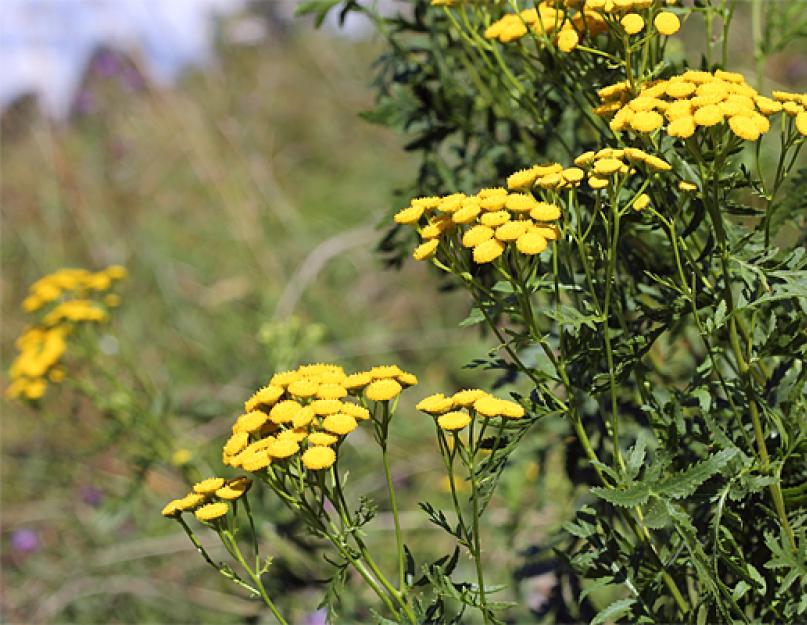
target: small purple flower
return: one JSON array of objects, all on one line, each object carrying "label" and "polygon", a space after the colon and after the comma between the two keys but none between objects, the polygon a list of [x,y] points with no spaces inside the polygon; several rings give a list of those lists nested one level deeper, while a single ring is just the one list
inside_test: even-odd
[{"label": "small purple flower", "polygon": [[307,614],[304,620],[303,625],[327,625],[327,610],[323,608]]},{"label": "small purple flower", "polygon": [[11,544],[12,550],[21,553],[26,554],[34,552],[39,549],[40,543],[38,535],[34,530],[27,528],[23,528],[13,532],[11,538]]},{"label": "small purple flower", "polygon": [[103,492],[93,486],[84,486],[81,490],[81,499],[86,504],[95,507],[99,506],[103,500]]},{"label": "small purple flower", "polygon": [[111,77],[117,74],[121,71],[121,63],[118,54],[108,49],[105,49],[98,52],[95,57],[93,63],[93,68],[98,75],[107,78]]}]

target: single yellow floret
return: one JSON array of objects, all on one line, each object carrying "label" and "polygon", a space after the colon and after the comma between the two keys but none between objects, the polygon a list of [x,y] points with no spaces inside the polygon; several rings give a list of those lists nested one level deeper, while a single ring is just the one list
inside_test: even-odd
[{"label": "single yellow floret", "polygon": [[537,176],[537,174],[533,168],[529,168],[520,170],[510,175],[507,179],[507,186],[511,189],[525,189],[531,187]]},{"label": "single yellow floret", "polygon": [[268,420],[268,416],[264,413],[260,411],[250,411],[238,417],[232,429],[233,433],[242,432],[252,433],[260,429]]},{"label": "single yellow floret", "polygon": [[579,43],[579,35],[573,30],[564,30],[558,35],[557,42],[557,46],[559,50],[565,53],[570,53],[576,48]]},{"label": "single yellow floret", "polygon": [[248,477],[239,477],[228,481],[223,487],[217,490],[215,494],[217,498],[229,501],[235,500],[241,497],[250,489],[252,482]]},{"label": "single yellow floret", "polygon": [[527,255],[534,255],[539,254],[547,248],[547,239],[536,229],[531,229],[519,237],[516,242],[516,247],[520,253]]},{"label": "single yellow floret", "polygon": [[351,432],[357,428],[358,424],[355,418],[349,415],[342,413],[336,413],[328,416],[322,421],[322,428],[330,433],[343,436]]},{"label": "single yellow floret", "polygon": [[453,411],[444,414],[438,417],[437,422],[440,428],[447,431],[457,431],[462,429],[468,425],[471,421],[471,417],[466,411]]},{"label": "single yellow floret", "polygon": [[336,457],[334,450],[327,446],[315,446],[306,450],[302,456],[302,461],[305,467],[310,470],[322,470],[330,467],[335,463]]},{"label": "single yellow floret", "polygon": [[545,222],[555,221],[561,217],[561,210],[557,205],[545,202],[539,202],[530,212],[530,217],[536,221]]},{"label": "single yellow floret", "polygon": [[663,125],[663,118],[658,112],[650,110],[646,111],[639,111],[633,116],[630,123],[632,128],[639,132],[647,133],[655,131]]},{"label": "single yellow floret", "polygon": [[224,502],[214,502],[201,507],[195,511],[195,516],[201,521],[211,521],[225,516],[229,510],[229,505]]},{"label": "single yellow floret", "polygon": [[645,23],[644,19],[639,14],[633,13],[628,13],[619,21],[624,29],[630,36],[638,33],[644,29]]},{"label": "single yellow floret", "polygon": [[807,111],[802,110],[795,117],[795,126],[799,133],[803,136],[807,136]]},{"label": "single yellow floret", "polygon": [[493,417],[500,416],[502,408],[501,400],[491,395],[489,395],[480,398],[474,402],[473,407],[476,412],[487,417]]},{"label": "single yellow floret", "polygon": [[757,141],[761,135],[761,131],[754,122],[753,118],[740,115],[736,115],[729,118],[728,122],[730,128],[735,135],[747,141]]},{"label": "single yellow floret", "polygon": [[283,459],[290,457],[299,451],[299,445],[297,441],[289,439],[279,439],[279,438],[266,447],[266,451],[272,458]]},{"label": "single yellow floret", "polygon": [[274,405],[269,414],[269,418],[273,423],[280,424],[292,422],[295,415],[302,407],[297,401],[291,400],[284,400]]},{"label": "single yellow floret", "polygon": [[294,416],[292,421],[292,425],[295,429],[299,428],[303,428],[309,425],[315,418],[316,414],[313,408],[309,405],[301,408]]},{"label": "single yellow floret", "polygon": [[223,447],[223,452],[227,455],[232,456],[244,449],[247,445],[249,439],[249,435],[247,432],[241,431],[232,434]]},{"label": "single yellow floret", "polygon": [[523,213],[528,212],[536,205],[536,201],[530,194],[510,194],[507,198],[505,205],[506,209],[516,213]]},{"label": "single yellow floret", "polygon": [[659,12],[654,19],[654,25],[657,31],[662,35],[669,36],[675,34],[680,28],[680,19],[674,14],[667,11]]},{"label": "single yellow floret", "polygon": [[528,223],[522,220],[518,221],[510,221],[497,228],[495,232],[495,238],[502,242],[514,241],[527,231]]},{"label": "single yellow floret", "polygon": [[513,401],[502,399],[497,399],[499,412],[504,417],[516,419],[524,417],[525,411],[521,405]]},{"label": "single yellow floret", "polygon": [[696,184],[691,182],[683,180],[679,182],[678,187],[681,190],[687,192],[696,191],[698,188]]},{"label": "single yellow floret", "polygon": [[354,390],[361,389],[372,381],[372,377],[369,372],[359,372],[350,375],[344,380],[343,385],[347,390]]},{"label": "single yellow floret", "polygon": [[496,227],[501,225],[510,220],[511,216],[509,212],[505,210],[502,210],[483,214],[480,218],[481,224],[490,227]]},{"label": "single yellow floret", "polygon": [[341,412],[352,416],[358,420],[366,420],[370,418],[370,411],[366,408],[357,404],[349,403],[345,402],[342,407]]},{"label": "single yellow floret", "polygon": [[263,405],[270,406],[277,402],[284,393],[284,389],[279,386],[272,386],[271,385],[259,389],[250,399],[245,402],[245,410],[249,412],[256,409],[258,406]]},{"label": "single yellow floret", "polygon": [[196,483],[193,487],[193,491],[200,494],[211,494],[224,485],[225,481],[223,478],[217,477],[211,477]]},{"label": "single yellow floret", "polygon": [[668,96],[677,99],[685,98],[688,97],[694,93],[696,89],[696,85],[691,82],[683,80],[672,80],[667,83],[665,91]]},{"label": "single yellow floret", "polygon": [[381,379],[373,382],[365,388],[364,393],[366,398],[372,401],[388,401],[393,399],[399,395],[403,389],[400,383],[392,379]]},{"label": "single yellow floret", "polygon": [[466,389],[456,392],[451,398],[455,405],[468,408],[472,406],[476,400],[487,395],[487,393],[480,389]]},{"label": "single yellow floret", "polygon": [[695,122],[698,126],[711,127],[723,121],[723,115],[719,106],[715,104],[709,104],[696,110],[693,116]]},{"label": "single yellow floret", "polygon": [[316,446],[329,446],[338,442],[338,437],[325,432],[312,432],[307,439],[310,444]]},{"label": "single yellow floret", "polygon": [[632,205],[633,210],[640,211],[647,207],[650,202],[650,198],[648,194],[644,193],[638,196]]},{"label": "single yellow floret", "polygon": [[256,452],[249,454],[242,458],[241,458],[239,463],[243,468],[245,470],[251,472],[256,472],[265,468],[271,464],[271,457],[267,450],[261,450]]},{"label": "single yellow floret", "polygon": [[454,406],[454,402],[453,398],[447,397],[442,393],[438,393],[427,397],[423,399],[416,405],[416,409],[433,415],[440,414],[450,411]]},{"label": "single yellow floret", "polygon": [[424,207],[417,207],[411,206],[401,210],[393,216],[393,220],[397,223],[403,225],[413,225],[418,223],[424,212]]},{"label": "single yellow floret", "polygon": [[695,119],[691,116],[683,116],[685,117],[680,117],[670,122],[667,128],[667,135],[684,139],[691,137],[695,133],[696,127]]},{"label": "single yellow floret", "polygon": [[473,222],[482,210],[479,204],[468,204],[452,214],[452,221],[457,224],[465,224]]},{"label": "single yellow floret", "polygon": [[483,242],[473,248],[473,259],[478,264],[483,264],[491,262],[500,256],[504,252],[505,246],[501,241],[494,239],[490,239]]},{"label": "single yellow floret", "polygon": [[304,379],[296,380],[288,385],[287,390],[290,394],[299,397],[310,397],[315,395],[319,386],[319,384],[309,379],[302,378]]},{"label": "single yellow floret", "polygon": [[623,166],[623,162],[614,158],[602,158],[595,162],[594,170],[598,175],[605,176],[609,176],[618,172]]},{"label": "single yellow floret", "polygon": [[439,245],[439,239],[435,238],[418,245],[413,252],[413,258],[417,261],[427,260],[433,257]]}]

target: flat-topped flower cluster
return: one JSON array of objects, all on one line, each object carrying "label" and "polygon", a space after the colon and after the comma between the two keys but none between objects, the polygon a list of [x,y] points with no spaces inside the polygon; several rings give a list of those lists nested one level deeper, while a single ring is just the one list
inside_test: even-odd
[{"label": "flat-topped flower cluster", "polygon": [[67,338],[78,325],[105,323],[109,316],[109,309],[120,305],[120,296],[111,292],[115,285],[127,275],[126,269],[118,265],[114,265],[97,272],[74,268],[63,268],[41,278],[31,285],[28,295],[22,303],[22,309],[34,317],[34,322],[22,332],[15,344],[19,352],[9,368],[11,382],[6,390],[7,397],[35,400],[44,396],[49,382],[58,383],[64,379],[66,372],[60,363],[67,349]]},{"label": "flat-topped flower cluster", "polygon": [[667,135],[683,139],[691,137],[699,130],[724,124],[739,138],[748,141],[756,141],[770,129],[770,117],[782,111],[795,118],[796,127],[802,135],[807,134],[807,115],[804,108],[807,101],[807,94],[798,94],[775,91],[772,98],[761,95],[746,82],[742,74],[718,70],[713,73],[702,71],[690,70],[668,79],[646,83],[633,98],[629,82],[625,81],[600,89],[598,93],[602,104],[593,110],[599,115],[612,117],[609,125],[614,132],[630,131],[641,134],[648,134],[663,128]]}]

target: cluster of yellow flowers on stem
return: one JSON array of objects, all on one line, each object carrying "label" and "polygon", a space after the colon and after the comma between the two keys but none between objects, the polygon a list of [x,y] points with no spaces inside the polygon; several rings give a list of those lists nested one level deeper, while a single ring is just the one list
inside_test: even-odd
[{"label": "cluster of yellow flowers on stem", "polygon": [[668,11],[655,12],[655,0],[545,0],[533,8],[529,8],[516,13],[506,14],[485,29],[484,38],[506,43],[518,40],[530,33],[540,37],[552,37],[552,42],[560,51],[568,53],[574,50],[583,39],[592,40],[598,35],[611,29],[618,33],[624,32],[631,36],[645,30],[646,21],[651,21],[656,32],[667,37],[680,29],[680,21],[676,15]]},{"label": "cluster of yellow flowers on stem", "polygon": [[519,419],[525,416],[524,408],[518,403],[496,397],[480,389],[466,389],[449,396],[439,393],[426,397],[417,404],[417,409],[435,417],[437,426],[444,431],[456,432],[462,430],[467,426],[478,416],[486,419],[494,419],[500,417],[507,419]]},{"label": "cluster of yellow flowers on stem", "polygon": [[769,117],[784,110],[796,119],[796,126],[801,134],[807,133],[807,114],[804,110],[807,95],[774,92],[774,99],[762,96],[746,82],[741,74],[719,70],[712,72],[689,70],[672,78],[646,83],[634,98],[629,83],[625,81],[600,89],[598,93],[602,104],[594,109],[595,113],[605,116],[613,115],[609,125],[614,132],[630,131],[643,134],[653,133],[664,126],[669,136],[687,139],[693,136],[699,128],[711,128],[725,123],[733,134],[745,141],[756,141],[770,129]]},{"label": "cluster of yellow flowers on stem", "polygon": [[262,472],[274,462],[284,461],[299,463],[309,471],[319,471],[330,467],[336,462],[336,451],[344,437],[357,428],[359,422],[371,419],[372,413],[366,406],[367,400],[377,402],[394,400],[405,387],[417,384],[417,378],[394,365],[375,367],[369,370],[348,375],[341,366],[330,364],[301,365],[297,370],[274,374],[267,386],[258,390],[245,404],[245,412],[238,417],[232,427],[232,434],[223,447],[223,463],[252,472]]},{"label": "cluster of yellow flowers on stem", "polygon": [[109,292],[117,282],[126,276],[126,270],[117,264],[98,272],[92,272],[82,269],[65,268],[43,277],[32,284],[22,306],[24,311],[37,317],[32,325],[25,329],[15,343],[19,353],[8,370],[11,382],[6,390],[7,397],[35,400],[43,396],[47,388],[48,381],[58,383],[64,379],[65,371],[59,364],[67,348],[67,337],[77,324],[102,323],[108,319],[108,308],[120,305],[120,296]]},{"label": "cluster of yellow flowers on stem", "polygon": [[221,477],[210,477],[195,484],[191,492],[181,498],[170,501],[162,510],[163,517],[176,517],[185,512],[193,511],[200,521],[207,522],[224,517],[230,509],[229,503],[240,499],[251,488],[251,480],[245,476],[227,480]]}]

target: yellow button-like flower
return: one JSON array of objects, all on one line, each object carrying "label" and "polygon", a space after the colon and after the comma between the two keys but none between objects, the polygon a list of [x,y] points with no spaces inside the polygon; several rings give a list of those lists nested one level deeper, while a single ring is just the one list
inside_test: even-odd
[{"label": "yellow button-like flower", "polygon": [[236,500],[245,494],[251,486],[252,482],[248,477],[239,477],[228,481],[223,487],[217,490],[215,494],[217,498],[229,501]]},{"label": "yellow button-like flower", "polygon": [[240,460],[240,464],[244,470],[251,472],[256,472],[265,468],[271,464],[271,457],[268,450],[261,450],[250,454]]},{"label": "yellow button-like flower", "polygon": [[695,122],[698,126],[711,127],[723,121],[723,115],[719,106],[715,104],[710,104],[697,109],[693,116]]},{"label": "yellow button-like flower", "polygon": [[500,416],[502,408],[501,400],[491,395],[486,395],[488,396],[482,397],[475,401],[473,407],[476,412],[487,417],[493,417]]},{"label": "yellow button-like flower", "polygon": [[299,451],[299,444],[294,440],[279,438],[268,445],[266,451],[272,458],[283,459],[288,458],[295,454]]},{"label": "yellow button-like flower", "polygon": [[632,205],[632,208],[637,211],[641,211],[648,206],[650,202],[650,198],[648,194],[644,193],[638,196]]},{"label": "yellow button-like flower", "polygon": [[401,210],[393,216],[393,220],[397,223],[403,225],[414,225],[418,223],[424,212],[423,207],[417,207],[411,206]]},{"label": "yellow button-like flower", "polygon": [[521,405],[513,401],[502,399],[498,399],[499,412],[503,417],[516,419],[524,417],[525,411]]},{"label": "yellow button-like flower", "polygon": [[490,239],[483,242],[473,248],[473,259],[478,264],[483,264],[491,262],[500,256],[504,252],[505,246],[501,241],[494,239]]},{"label": "yellow button-like flower", "polygon": [[201,507],[195,511],[195,516],[201,521],[211,521],[225,516],[229,510],[229,505],[224,502],[214,502]]},{"label": "yellow button-like flower", "polygon": [[283,388],[279,386],[272,386],[271,385],[259,389],[250,399],[245,402],[245,409],[248,413],[262,405],[271,406],[275,404],[282,396],[284,392]]},{"label": "yellow button-like flower", "polygon": [[260,411],[250,411],[238,417],[238,418],[233,426],[233,433],[242,432],[252,433],[257,431],[268,421],[268,415]]},{"label": "yellow button-like flower", "polygon": [[428,260],[434,256],[439,244],[439,239],[435,238],[418,245],[413,252],[413,258],[418,261]]},{"label": "yellow button-like flower", "polygon": [[532,195],[526,194],[510,194],[507,198],[505,205],[506,209],[516,213],[525,213],[530,211],[535,206],[536,202]]},{"label": "yellow button-like flower", "polygon": [[696,191],[698,188],[696,184],[691,182],[683,180],[679,182],[678,187],[681,190],[687,192]]},{"label": "yellow button-like flower", "polygon": [[355,418],[349,415],[342,413],[336,413],[326,417],[322,423],[322,428],[330,433],[343,436],[351,432],[357,428],[358,424]]},{"label": "yellow button-like flower", "polygon": [[642,31],[645,25],[645,21],[639,14],[633,13],[628,13],[622,18],[620,22],[625,31],[630,35],[636,34]]},{"label": "yellow button-like flower", "polygon": [[457,431],[462,429],[468,425],[471,421],[470,415],[464,411],[453,411],[444,414],[438,417],[437,421],[440,428],[447,431]]},{"label": "yellow button-like flower", "polygon": [[541,235],[537,229],[531,229],[518,238],[516,242],[516,247],[521,254],[530,255],[534,255],[539,254],[545,250],[547,246],[547,241],[545,237]]},{"label": "yellow button-like flower", "polygon": [[485,241],[494,237],[494,230],[488,226],[480,225],[475,225],[464,233],[462,240],[462,245],[467,248],[473,248]]},{"label": "yellow button-like flower", "polygon": [[507,186],[511,189],[527,189],[533,184],[537,177],[537,174],[534,168],[526,168],[518,171],[510,175],[507,179]]},{"label": "yellow button-like flower", "polygon": [[573,30],[564,30],[558,35],[557,42],[557,46],[559,50],[565,53],[570,53],[576,48],[579,43],[579,35]]},{"label": "yellow button-like flower", "polygon": [[662,35],[669,36],[675,34],[680,28],[680,19],[674,14],[667,11],[659,12],[654,19],[654,25],[657,31]]},{"label": "yellow button-like flower", "polygon": [[291,400],[284,400],[274,405],[269,414],[269,419],[276,424],[291,423],[296,413],[303,407],[297,401]]},{"label": "yellow button-like flower", "polygon": [[246,447],[249,439],[249,434],[243,430],[232,434],[223,447],[224,454],[231,456],[235,455]]},{"label": "yellow button-like flower", "polygon": [[393,399],[399,395],[403,389],[400,383],[392,379],[380,379],[373,382],[365,388],[364,393],[366,398],[372,401],[388,401]]},{"label": "yellow button-like flower", "polygon": [[663,118],[658,112],[651,110],[646,111],[639,111],[633,116],[630,123],[632,128],[639,132],[647,133],[655,131],[663,125]]},{"label": "yellow button-like flower", "polygon": [[452,214],[452,222],[459,224],[465,224],[473,222],[481,211],[480,204],[469,203],[461,208],[459,210]]},{"label": "yellow button-like flower", "polygon": [[688,97],[694,93],[696,89],[696,85],[691,82],[683,80],[672,80],[667,83],[665,91],[668,96],[677,99],[685,98]]},{"label": "yellow button-like flower", "polygon": [[333,449],[327,446],[313,446],[305,451],[302,456],[302,461],[305,467],[310,470],[320,470],[328,468],[332,466],[336,459],[336,454]]},{"label": "yellow button-like flower", "polygon": [[307,439],[310,444],[316,446],[329,446],[338,442],[339,438],[329,433],[319,431],[317,432],[313,432],[309,434]]},{"label": "yellow button-like flower", "polygon": [[370,418],[370,413],[368,409],[363,407],[356,404],[345,402],[342,407],[341,412],[352,416],[358,420],[366,420]]},{"label": "yellow button-like flower", "polygon": [[528,223],[522,220],[517,221],[510,221],[497,228],[495,232],[495,238],[504,242],[517,240],[521,235],[525,233],[528,227]]},{"label": "yellow button-like flower", "polygon": [[530,212],[530,217],[537,221],[545,222],[554,221],[560,218],[561,214],[561,210],[557,205],[545,202],[539,202]]},{"label": "yellow button-like flower", "polygon": [[196,508],[208,500],[207,496],[199,493],[190,493],[175,502],[177,508],[182,511],[188,511]]},{"label": "yellow button-like flower", "polygon": [[736,115],[728,119],[729,126],[733,133],[737,136],[747,141],[757,141],[761,135],[761,131],[754,122],[754,120],[750,117],[740,115]]},{"label": "yellow button-like flower", "polygon": [[319,386],[319,384],[309,379],[302,378],[304,379],[296,380],[288,385],[287,390],[290,394],[299,397],[310,397],[315,395]]},{"label": "yellow button-like flower", "polygon": [[478,399],[487,395],[487,393],[480,389],[466,389],[456,392],[451,398],[451,399],[455,405],[468,408]]},{"label": "yellow button-like flower", "polygon": [[343,385],[346,389],[351,391],[363,388],[372,381],[372,376],[367,372],[360,372],[349,375],[344,381]]},{"label": "yellow button-like flower", "polygon": [[441,414],[450,411],[454,406],[454,402],[453,398],[446,397],[443,393],[439,393],[427,397],[421,400],[416,406],[417,409],[423,412],[434,415]]},{"label": "yellow button-like flower", "polygon": [[684,116],[676,119],[670,122],[667,128],[667,134],[674,137],[678,137],[684,139],[691,137],[695,133],[696,127],[695,119],[691,116]]},{"label": "yellow button-like flower", "polygon": [[807,111],[802,111],[796,115],[795,120],[795,126],[799,133],[803,136],[807,136]]},{"label": "yellow button-like flower", "polygon": [[614,158],[604,158],[597,160],[594,166],[594,170],[598,175],[605,176],[609,176],[618,172],[623,167],[623,162]]},{"label": "yellow button-like flower", "polygon": [[193,487],[193,491],[200,494],[211,494],[224,485],[225,481],[223,478],[217,477],[211,477],[196,483]]},{"label": "yellow button-like flower", "polygon": [[489,212],[482,215],[479,220],[481,224],[493,228],[502,225],[511,219],[510,213],[506,210],[499,210],[501,211]]}]

